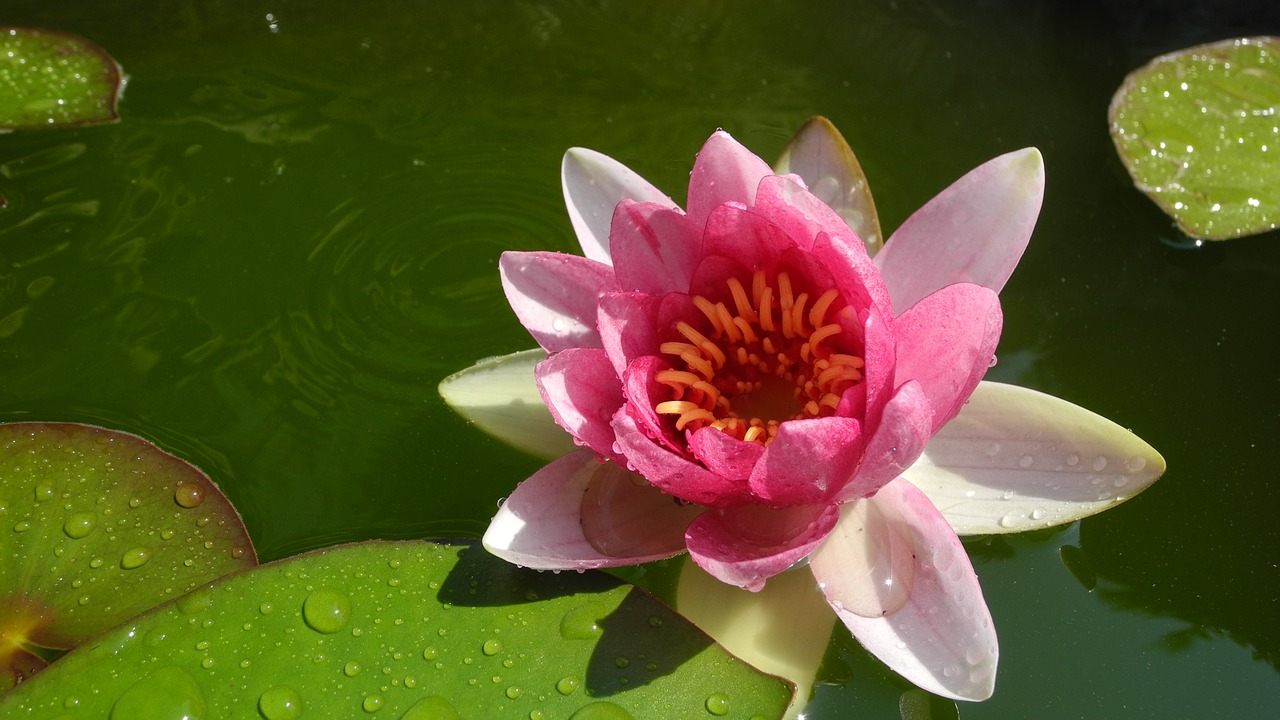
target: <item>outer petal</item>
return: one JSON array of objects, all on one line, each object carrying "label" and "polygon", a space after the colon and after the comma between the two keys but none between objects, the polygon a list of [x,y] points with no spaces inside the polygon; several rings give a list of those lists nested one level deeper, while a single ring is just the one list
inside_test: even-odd
[{"label": "outer petal", "polygon": [[730,652],[763,672],[783,677],[796,685],[796,692],[785,716],[785,720],[796,720],[806,704],[818,669],[827,648],[836,618],[808,572],[802,570],[781,573],[771,578],[760,592],[753,593],[721,582],[691,562],[685,562],[677,584],[676,609]]},{"label": "outer petal", "polygon": [[904,474],[934,502],[958,534],[1010,533],[1061,524],[1100,512],[1139,493],[1164,473],[1165,461],[1150,445],[1116,423],[1062,399],[1017,386],[982,381],[956,418],[944,426],[929,443],[923,456]]},{"label": "outer petal", "polygon": [[702,244],[701,231],[681,211],[653,203],[640,203],[624,200],[615,209],[610,234],[610,239],[618,285],[621,290],[658,294],[688,291]]},{"label": "outer petal", "polygon": [[780,426],[777,436],[765,451],[750,477],[752,493],[772,505],[820,504],[849,482],[858,468],[864,446],[861,423],[857,418],[827,417],[784,422]]},{"label": "outer petal", "polygon": [[573,347],[601,347],[601,340],[596,329],[597,302],[601,294],[615,290],[612,268],[604,264],[573,255],[548,252],[504,252],[501,257],[499,266],[503,288],[514,312],[539,345],[550,353]]},{"label": "outer petal", "polygon": [[607,264],[611,263],[609,238],[610,226],[615,206],[623,199],[655,203],[673,209],[678,207],[672,200],[633,171],[610,157],[589,149],[571,148],[564,156],[561,173],[562,185],[571,222],[586,257]]},{"label": "outer petal", "polygon": [[969,172],[910,216],[892,236],[875,259],[889,287],[894,308],[906,308],[940,288],[956,282],[973,282],[999,292],[1015,268],[1032,233],[1042,202],[1044,186],[1043,162],[1039,150],[1029,148],[1000,156]]},{"label": "outer petal", "polygon": [[594,452],[582,449],[554,461],[519,485],[500,508],[483,537],[483,544],[491,553],[510,562],[535,569],[583,569],[638,564],[672,556],[684,550],[684,529],[701,508],[680,506],[616,463],[598,461]]},{"label": "outer petal", "polygon": [[538,366],[536,373],[538,386],[545,404],[559,425],[579,441],[603,456],[619,459],[613,451],[615,436],[610,422],[613,414],[624,402],[621,383],[604,351],[598,348],[572,348],[552,355]]},{"label": "outer petal", "polygon": [[990,366],[1002,327],[1001,307],[996,292],[978,285],[961,283],[942,288],[921,300],[896,319],[895,328],[898,343],[895,383],[901,384],[910,380],[919,381],[933,409],[933,431],[953,418]]},{"label": "outer petal", "polygon": [[916,461],[928,442],[932,427],[930,406],[919,383],[908,382],[897,390],[885,407],[880,422],[866,444],[861,464],[853,480],[835,493],[834,502],[841,503],[871,496],[883,486],[896,478]]},{"label": "outer petal", "polygon": [[801,177],[815,196],[832,208],[865,244],[869,254],[874,255],[882,245],[883,238],[873,200],[866,177],[852,150],[837,129],[825,117],[813,117],[798,130],[784,150],[774,168],[779,175],[794,173]]},{"label": "outer petal", "polygon": [[439,384],[438,391],[448,405],[483,431],[523,451],[545,459],[559,457],[575,449],[571,437],[558,426],[545,405],[535,380],[535,367],[548,357],[542,349],[534,349],[479,361],[474,365],[447,377]]},{"label": "outer petal", "polygon": [[734,202],[749,206],[755,201],[757,187],[761,179],[773,173],[767,164],[744,147],[723,130],[719,130],[710,137],[699,152],[691,174],[687,207],[689,217],[700,227],[705,222],[713,209],[727,202]]},{"label": "outer petal", "polygon": [[767,579],[790,567],[810,554],[834,527],[839,515],[837,506],[804,506],[776,509],[760,505],[747,505],[733,508],[710,510],[693,521],[686,532],[686,543],[692,559],[707,572],[724,582],[754,591],[760,590]]},{"label": "outer petal", "polygon": [[[910,551],[910,563],[900,554],[890,580],[903,576],[903,565],[910,564],[910,592],[904,604],[883,616],[865,617],[845,608],[846,601],[855,602],[866,595],[868,580],[881,580],[881,574],[867,574],[866,556],[885,558],[883,553],[868,553],[863,544],[878,541],[871,535],[885,532],[856,532],[857,526],[846,528],[844,522],[812,556],[810,566],[829,602],[855,637],[890,668],[925,690],[954,699],[983,700],[992,694],[998,656],[997,638],[976,576],[960,540],[923,493],[901,479],[883,488],[876,496],[861,503],[874,503],[897,535],[894,541],[904,541]],[[847,516],[855,511],[851,507],[844,510]]]}]

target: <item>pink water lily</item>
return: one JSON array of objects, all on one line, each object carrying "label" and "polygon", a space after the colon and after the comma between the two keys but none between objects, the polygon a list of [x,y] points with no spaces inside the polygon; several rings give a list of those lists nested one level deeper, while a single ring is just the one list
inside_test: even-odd
[{"label": "pink water lily", "polygon": [[[1010,409],[1048,437],[1083,431],[1058,428],[1055,403],[980,381],[991,363],[1003,320],[997,296],[1027,244],[1039,210],[1044,182],[1040,154],[1033,148],[1003,155],[970,172],[911,216],[872,259],[866,250],[879,248],[873,206],[868,220],[856,186],[827,183],[827,153],[802,143],[786,164],[800,174],[779,174],[722,131],[705,143],[694,164],[685,211],[626,167],[599,153],[577,149],[566,154],[563,176],[569,211],[586,256],[509,251],[500,262],[503,285],[514,311],[544,351],[534,373],[542,402],[581,448],[560,456],[515,489],[484,534],[485,547],[516,564],[543,569],[585,569],[642,563],[687,551],[695,563],[725,583],[757,591],[773,576],[805,562],[831,608],[867,649],[923,689],[956,699],[981,700],[993,691],[998,651],[993,623],[957,530],[991,531],[1010,509],[993,516],[983,478],[952,471],[975,463],[971,438],[1010,437],[1003,413]],[[998,528],[1065,521],[1098,510],[1105,499],[1073,496],[1020,514]],[[1105,446],[1113,428],[1087,435]],[[1090,418],[1070,427],[1092,428]]]}]

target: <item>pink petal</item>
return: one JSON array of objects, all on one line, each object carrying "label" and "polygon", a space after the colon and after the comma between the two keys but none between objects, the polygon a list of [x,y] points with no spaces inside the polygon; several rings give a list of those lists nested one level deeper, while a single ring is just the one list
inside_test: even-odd
[{"label": "pink petal", "polygon": [[661,342],[668,339],[663,333],[674,326],[677,321],[696,322],[703,316],[693,305],[688,295],[677,293],[658,296],[635,293],[607,293],[600,298],[597,321],[603,345],[619,374],[623,374],[631,362],[641,357],[658,355]]},{"label": "pink petal", "polygon": [[831,235],[841,234],[856,238],[843,219],[827,204],[820,200],[790,177],[780,176],[770,176],[763,179],[758,187],[756,201],[752,210],[774,221],[804,250],[809,250],[819,234],[824,232]]},{"label": "pink petal", "polygon": [[672,200],[633,171],[606,155],[582,148],[572,148],[565,154],[562,164],[562,185],[571,222],[586,257],[610,265],[610,226],[615,206],[624,199],[640,202],[656,203],[667,208],[678,208]]},{"label": "pink petal", "polygon": [[787,569],[811,553],[823,540],[835,525],[840,513],[836,506],[801,506],[777,509],[759,505],[747,505],[742,507],[712,510],[701,515],[692,522],[686,532],[686,541],[692,560],[709,573],[724,582],[754,591],[760,590],[768,578]]},{"label": "pink petal", "polygon": [[700,150],[691,174],[687,206],[689,218],[701,227],[715,208],[727,202],[733,202],[748,206],[754,203],[758,186],[762,178],[773,174],[769,166],[726,133],[721,130],[713,134]]},{"label": "pink petal", "polygon": [[757,443],[738,440],[715,428],[705,427],[693,433],[689,441],[689,450],[695,458],[712,472],[725,477],[749,478],[758,460],[765,451],[765,447]]},{"label": "pink petal", "polygon": [[878,425],[867,442],[860,467],[854,480],[839,490],[835,496],[835,502],[842,503],[871,496],[900,475],[918,459],[932,434],[932,409],[920,383],[912,381],[900,387],[885,406]]},{"label": "pink petal", "polygon": [[673,292],[687,292],[702,244],[701,231],[680,211],[652,203],[640,203],[624,200],[616,207],[610,233],[610,240],[618,285],[621,290],[658,294]]},{"label": "pink petal", "polygon": [[842,417],[828,417],[782,422],[776,437],[766,450],[750,478],[751,493],[773,505],[817,504],[825,501],[854,477],[862,455],[863,443],[861,423],[858,419]]},{"label": "pink petal", "polygon": [[682,507],[613,462],[600,462],[593,451],[582,449],[557,459],[520,484],[500,508],[484,535],[483,544],[492,554],[518,565],[539,569],[582,569],[631,565],[666,558],[684,551],[684,529],[702,508]]},{"label": "pink petal", "polygon": [[1042,157],[1034,147],[1000,156],[972,170],[915,212],[890,238],[875,259],[889,287],[894,308],[905,309],[944,286],[959,282],[972,282],[999,292],[1013,271],[1027,245],[1041,207],[1045,182]]},{"label": "pink petal", "polygon": [[[991,617],[967,554],[945,519],[919,490],[901,479],[884,487],[875,497],[846,506],[840,523],[811,557],[810,568],[835,611],[859,642],[896,672],[927,691],[955,699],[982,701],[992,694],[998,657],[997,641]],[[905,603],[893,592],[883,592],[886,581],[910,586]],[[874,503],[874,510],[856,510],[851,506]],[[859,525],[859,513],[871,523]],[[887,613],[875,616],[877,605]]]},{"label": "pink petal", "polygon": [[551,252],[504,252],[501,257],[499,267],[503,287],[512,308],[521,322],[543,349],[554,352],[573,347],[601,347],[601,340],[596,328],[597,301],[602,293],[615,290],[612,268],[607,265],[578,256]]},{"label": "pink petal", "polygon": [[625,408],[616,414],[613,421],[617,439],[616,450],[626,457],[632,469],[664,492],[690,502],[709,507],[725,507],[741,504],[749,500],[745,478],[724,477],[649,438],[643,433],[630,412]]},{"label": "pink petal", "polygon": [[704,256],[719,256],[736,260],[752,271],[771,269],[783,252],[795,246],[795,241],[771,220],[736,204],[725,204],[714,208],[706,221],[702,250]]},{"label": "pink petal", "polygon": [[612,415],[624,402],[621,383],[604,351],[598,348],[572,348],[552,355],[537,366],[536,378],[543,400],[556,422],[580,442],[602,455],[616,459],[613,448],[615,438],[611,423]]},{"label": "pink petal", "polygon": [[896,382],[919,381],[933,409],[933,428],[934,432],[955,416],[990,366],[1002,327],[1002,315],[998,297],[994,291],[979,285],[962,283],[945,287],[925,297],[896,319],[895,328],[898,340]]}]

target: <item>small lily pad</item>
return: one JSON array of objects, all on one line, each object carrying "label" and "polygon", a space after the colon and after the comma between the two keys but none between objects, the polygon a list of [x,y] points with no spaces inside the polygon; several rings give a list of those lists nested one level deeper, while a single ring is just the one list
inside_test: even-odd
[{"label": "small lily pad", "polygon": [[4,552],[0,556],[0,692],[43,667],[39,649],[65,650],[156,605],[180,595],[216,577],[257,564],[255,553],[238,514],[214,484],[201,471],[137,436],[92,426],[66,423],[0,423],[0,535]]},{"label": "small lily pad", "polygon": [[124,78],[119,64],[103,50],[85,39],[69,34],[33,29],[0,27],[0,131],[21,129],[85,125],[115,122],[118,118],[116,107],[124,85]]},{"label": "small lily pad", "polygon": [[31,718],[87,717],[104,718],[192,717],[263,717],[272,720],[317,717],[458,718],[505,717],[625,720],[629,718],[780,718],[791,696],[790,685],[736,660],[676,613],[641,591],[600,572],[553,574],[522,570],[489,555],[477,546],[410,541],[361,543],[314,552],[225,577],[83,645],[0,699],[0,716]]},{"label": "small lily pad", "polygon": [[1194,47],[1162,56],[1130,74],[1112,99],[1109,117],[1113,141],[1136,186],[1176,221],[1183,231],[1194,237],[1215,240],[1234,238],[1275,229],[1280,221],[1280,38],[1258,37],[1231,40]]}]

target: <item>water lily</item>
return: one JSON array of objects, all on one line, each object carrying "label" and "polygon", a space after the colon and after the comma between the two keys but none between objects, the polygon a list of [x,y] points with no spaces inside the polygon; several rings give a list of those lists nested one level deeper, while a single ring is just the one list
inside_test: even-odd
[{"label": "water lily", "polygon": [[998,654],[994,625],[958,533],[1007,532],[1070,521],[1114,504],[1150,484],[1163,471],[1163,460],[1144,442],[1104,419],[1048,395],[980,380],[992,362],[1003,319],[997,296],[1028,243],[1040,207],[1044,181],[1042,159],[1034,148],[1006,154],[977,167],[916,212],[881,247],[874,206],[851,151],[827,121],[815,118],[796,135],[776,172],[723,131],[711,135],[694,163],[685,210],[632,171],[602,154],[576,148],[566,154],[562,176],[569,213],[585,255],[508,251],[500,261],[503,287],[516,314],[542,349],[488,361],[441,384],[445,399],[488,430],[536,450],[542,442],[530,439],[541,406],[580,448],[561,455],[514,489],[483,537],[491,553],[539,570],[599,568],[647,562],[685,552],[713,578],[754,592],[788,569],[811,573],[826,602],[860,642],[894,670],[926,690],[956,699],[981,700],[992,694]]}]

